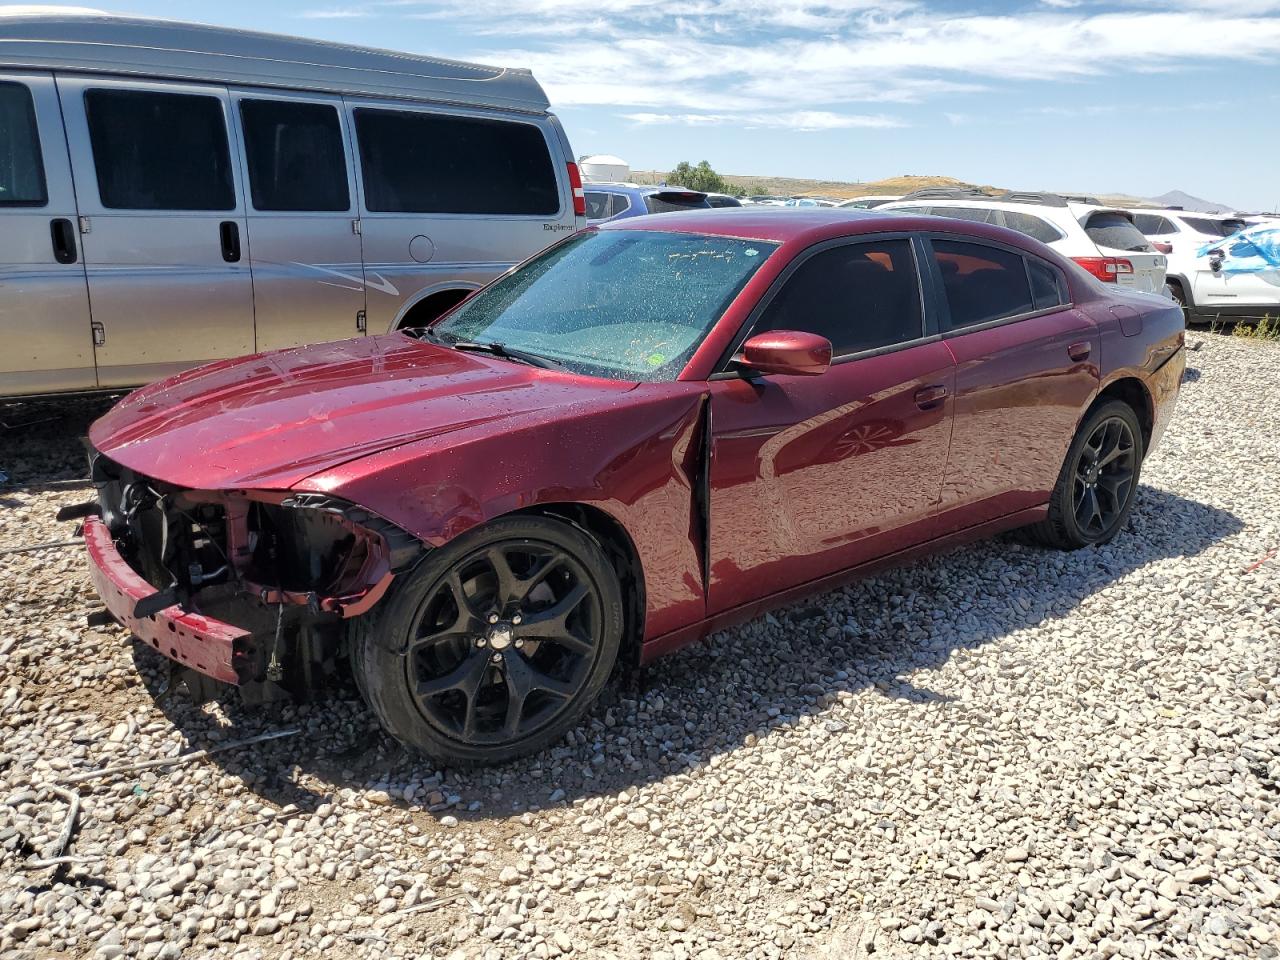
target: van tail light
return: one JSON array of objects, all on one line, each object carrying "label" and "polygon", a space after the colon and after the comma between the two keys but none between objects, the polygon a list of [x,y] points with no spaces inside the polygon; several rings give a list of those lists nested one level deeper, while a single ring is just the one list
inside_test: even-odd
[{"label": "van tail light", "polygon": [[567,165],[569,180],[573,194],[573,209],[575,217],[586,217],[586,204],[580,172],[577,164],[570,161]]},{"label": "van tail light", "polygon": [[1173,247],[1172,243],[1159,241],[1151,241],[1152,245],[1157,252],[1167,255],[1173,253]]},{"label": "van tail light", "polygon": [[1125,259],[1104,257],[1077,257],[1073,260],[1100,281],[1115,283],[1119,275],[1123,274],[1127,275],[1133,273],[1133,267],[1131,262]]}]

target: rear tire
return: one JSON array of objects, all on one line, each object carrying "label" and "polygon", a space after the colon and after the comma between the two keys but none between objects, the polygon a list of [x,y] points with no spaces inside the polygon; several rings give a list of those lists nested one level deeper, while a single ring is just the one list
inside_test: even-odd
[{"label": "rear tire", "polygon": [[351,656],[358,687],[386,730],[401,743],[434,759],[457,765],[497,764],[537,751],[561,738],[596,701],[615,664],[623,636],[624,610],[617,575],[597,540],[568,522],[542,517],[510,517],[471,531],[428,555],[372,612],[351,624]]},{"label": "rear tire", "polygon": [[1102,404],[1086,417],[1073,440],[1050,498],[1048,517],[1027,528],[1032,539],[1045,546],[1067,550],[1106,543],[1120,531],[1131,512],[1145,452],[1141,427],[1133,408],[1123,401],[1111,400]]}]

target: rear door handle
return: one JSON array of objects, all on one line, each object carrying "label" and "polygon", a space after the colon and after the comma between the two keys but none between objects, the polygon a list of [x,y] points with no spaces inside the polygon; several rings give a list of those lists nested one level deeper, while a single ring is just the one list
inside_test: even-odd
[{"label": "rear door handle", "polygon": [[238,224],[233,221],[224,221],[219,225],[219,230],[223,260],[229,263],[239,262],[241,258],[240,238]]},{"label": "rear door handle", "polygon": [[61,264],[72,264],[77,262],[78,257],[75,238],[75,233],[71,220],[66,218],[55,218],[50,221],[50,228],[53,253],[56,261]]},{"label": "rear door handle", "polygon": [[1079,342],[1070,345],[1067,349],[1070,359],[1077,362],[1081,362],[1087,359],[1091,353],[1091,344],[1088,342]]},{"label": "rear door handle", "polygon": [[914,395],[914,400],[917,406],[923,410],[934,409],[944,401],[948,394],[947,386],[942,385],[931,385],[918,389]]}]

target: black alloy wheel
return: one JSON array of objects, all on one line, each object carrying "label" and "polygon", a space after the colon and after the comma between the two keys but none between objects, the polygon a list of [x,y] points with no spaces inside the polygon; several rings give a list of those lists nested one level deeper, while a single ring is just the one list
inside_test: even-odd
[{"label": "black alloy wheel", "polygon": [[1061,549],[1074,549],[1109,542],[1122,528],[1133,506],[1145,451],[1142,429],[1133,407],[1121,400],[1109,400],[1100,404],[1085,417],[1072,442],[1051,495],[1045,519],[1027,528],[1032,539],[1040,544]]},{"label": "black alloy wheel", "polygon": [[472,531],[432,553],[365,617],[352,624],[352,658],[358,686],[386,729],[401,742],[435,758],[462,764],[496,763],[534,751],[560,738],[596,700],[618,656],[623,630],[623,607],[617,576],[599,543],[586,531],[566,521],[548,517],[510,517]]}]

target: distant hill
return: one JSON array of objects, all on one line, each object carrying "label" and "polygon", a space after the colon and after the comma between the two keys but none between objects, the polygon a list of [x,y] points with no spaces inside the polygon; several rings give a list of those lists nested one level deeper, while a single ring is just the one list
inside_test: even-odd
[{"label": "distant hill", "polygon": [[1161,206],[1180,206],[1189,211],[1204,213],[1215,213],[1230,212],[1237,208],[1229,204],[1205,200],[1180,190],[1174,190],[1150,199],[1151,203]]}]

